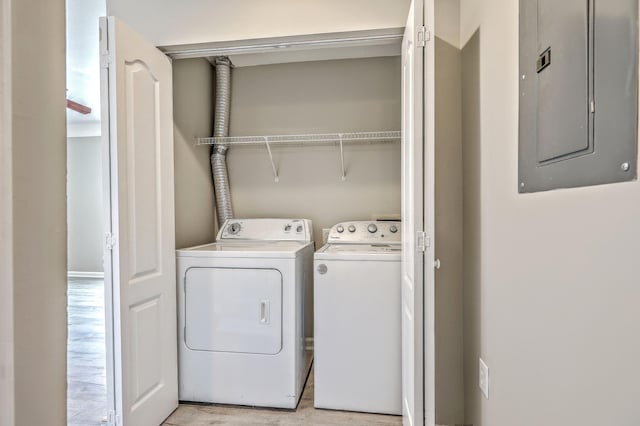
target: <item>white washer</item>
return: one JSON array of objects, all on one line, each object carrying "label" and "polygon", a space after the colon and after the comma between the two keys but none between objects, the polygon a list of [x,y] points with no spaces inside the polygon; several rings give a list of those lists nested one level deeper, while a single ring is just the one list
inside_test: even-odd
[{"label": "white washer", "polygon": [[311,351],[305,351],[305,315],[312,320],[312,271],[313,247],[311,222],[303,219],[232,219],[225,222],[218,235],[218,242],[177,251],[179,335],[179,399],[187,401],[285,408],[296,408],[311,364]]},{"label": "white washer", "polygon": [[315,407],[322,408],[401,415],[401,290],[400,285],[401,231],[399,222],[348,222],[335,225],[330,231],[327,244],[314,254],[314,381]]}]

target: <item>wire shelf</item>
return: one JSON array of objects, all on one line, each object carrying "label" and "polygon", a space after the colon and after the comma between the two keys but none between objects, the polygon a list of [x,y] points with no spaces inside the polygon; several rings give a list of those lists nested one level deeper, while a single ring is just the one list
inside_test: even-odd
[{"label": "wire shelf", "polygon": [[346,181],[346,169],[344,157],[344,144],[367,143],[379,143],[396,142],[401,139],[401,131],[384,131],[382,132],[362,132],[340,133],[316,134],[285,135],[251,136],[211,137],[197,139],[197,145],[222,145],[231,146],[236,145],[249,146],[264,145],[266,148],[274,177],[275,183],[279,182],[279,173],[271,148],[274,145],[319,145],[334,144],[339,147],[341,171],[341,177],[342,181]]},{"label": "wire shelf", "polygon": [[401,136],[401,131],[385,131],[381,132],[362,132],[340,133],[314,134],[282,135],[256,136],[238,136],[197,138],[197,145],[260,145],[264,144],[277,145],[283,144],[296,145],[315,145],[345,143],[373,143],[396,142],[400,140]]}]

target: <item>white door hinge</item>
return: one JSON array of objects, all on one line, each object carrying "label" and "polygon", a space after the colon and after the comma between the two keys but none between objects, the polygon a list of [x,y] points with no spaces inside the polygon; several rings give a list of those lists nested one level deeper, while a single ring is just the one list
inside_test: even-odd
[{"label": "white door hinge", "polygon": [[421,26],[417,27],[417,41],[416,43],[418,47],[425,47],[427,41],[430,41],[431,37],[430,33],[428,30],[427,31],[425,26]]},{"label": "white door hinge", "polygon": [[417,250],[423,252],[425,252],[431,245],[430,237],[423,231],[418,231],[417,234],[416,238],[416,242]]},{"label": "white door hinge", "polygon": [[105,236],[105,248],[108,250],[113,250],[116,244],[116,236],[111,233],[106,233]]},{"label": "white door hinge", "polygon": [[105,52],[101,53],[100,58],[100,64],[101,68],[109,68],[109,67],[112,62],[112,57],[109,50]]},{"label": "white door hinge", "polygon": [[108,411],[107,420],[107,425],[110,426],[118,426],[121,424],[120,421],[120,416],[116,415],[115,411],[111,410]]}]

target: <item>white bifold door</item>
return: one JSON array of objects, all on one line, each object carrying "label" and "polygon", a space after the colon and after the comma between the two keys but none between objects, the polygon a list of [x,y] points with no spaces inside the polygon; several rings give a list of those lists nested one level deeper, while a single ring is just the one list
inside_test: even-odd
[{"label": "white bifold door", "polygon": [[418,426],[435,424],[434,373],[434,275],[433,271],[434,227],[434,154],[433,109],[434,105],[433,42],[431,32],[432,24],[433,0],[413,0],[410,7],[402,45],[402,203],[403,243],[401,271],[402,315],[402,388],[403,420],[405,425]]},{"label": "white bifold door", "polygon": [[173,150],[172,69],[170,60],[153,46],[117,20],[109,16],[100,20],[102,112],[105,165],[105,191],[109,212],[106,224],[105,279],[107,289],[107,336],[114,349],[108,352],[107,368],[111,411],[109,422],[126,426],[158,426],[178,406],[177,363],[174,205]]}]

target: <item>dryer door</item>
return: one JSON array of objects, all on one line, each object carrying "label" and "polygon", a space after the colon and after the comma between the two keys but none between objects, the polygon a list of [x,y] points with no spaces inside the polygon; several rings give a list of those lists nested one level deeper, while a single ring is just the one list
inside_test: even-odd
[{"label": "dryer door", "polygon": [[276,269],[206,268],[192,268],[186,271],[185,284],[185,340],[187,347],[193,350],[277,355],[282,347],[282,274]]}]

